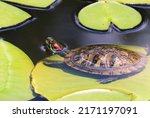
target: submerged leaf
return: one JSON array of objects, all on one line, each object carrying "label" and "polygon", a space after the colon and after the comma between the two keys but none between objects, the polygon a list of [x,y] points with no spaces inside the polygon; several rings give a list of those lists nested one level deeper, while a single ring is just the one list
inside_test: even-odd
[{"label": "submerged leaf", "polygon": [[111,23],[118,27],[120,30],[124,30],[131,29],[135,27],[141,23],[142,21],[142,17],[140,13],[134,9],[128,6],[112,1],[108,0],[109,1],[105,0],[107,1],[101,1],[94,3],[90,5],[89,5],[81,10],[78,15],[79,22],[84,26],[91,29],[96,30],[108,30],[110,27]]},{"label": "submerged leaf", "polygon": [[30,86],[30,78],[29,78],[31,71],[33,68],[33,64],[29,57],[23,52],[19,49],[13,45],[3,40],[0,40],[0,78],[0,100],[29,100],[32,98],[33,98],[32,92]]},{"label": "submerged leaf", "polygon": [[[44,65],[42,61],[37,64],[33,71],[31,75],[32,77],[32,84],[36,93],[40,94],[50,100],[100,100],[100,101],[105,99],[106,101],[109,100],[149,100],[150,98],[150,84],[149,86],[150,80],[150,73],[149,75],[150,69],[150,56],[149,59],[148,63],[143,71],[133,76],[127,77],[129,78],[119,80],[106,84],[101,84],[95,79],[91,77],[80,76],[79,74],[75,74],[69,73],[63,70],[66,68],[53,67],[49,67]],[[128,49],[135,51],[145,53],[145,51],[142,47],[132,46],[125,46],[125,45],[120,47]],[[65,59],[58,55],[56,55],[48,57],[48,59],[54,61],[63,62],[64,60]],[[84,90],[92,90],[94,89],[98,89],[99,91],[95,93],[95,91],[86,93]],[[76,92],[82,92],[82,94],[76,94]],[[113,91],[109,94],[107,92],[109,91]],[[103,92],[99,92],[104,89],[105,91]],[[86,95],[88,95],[88,98],[85,98]],[[112,95],[112,98],[109,97]]]},{"label": "submerged leaf", "polygon": [[0,1],[0,29],[3,28],[4,28],[17,25],[18,24],[23,22],[31,17],[28,13],[25,12],[20,9],[17,8],[5,3]]},{"label": "submerged leaf", "polygon": [[19,5],[24,5],[28,6],[37,7],[45,8],[49,6],[57,0],[2,0],[5,1],[21,4]]}]

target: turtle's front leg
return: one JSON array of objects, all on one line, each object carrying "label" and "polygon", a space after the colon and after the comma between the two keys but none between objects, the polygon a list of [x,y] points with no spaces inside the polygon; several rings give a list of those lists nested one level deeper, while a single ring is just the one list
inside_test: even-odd
[{"label": "turtle's front leg", "polygon": [[52,67],[60,68],[61,66],[64,62],[62,61],[58,61],[54,60],[44,59],[43,62],[43,64],[47,66]]}]

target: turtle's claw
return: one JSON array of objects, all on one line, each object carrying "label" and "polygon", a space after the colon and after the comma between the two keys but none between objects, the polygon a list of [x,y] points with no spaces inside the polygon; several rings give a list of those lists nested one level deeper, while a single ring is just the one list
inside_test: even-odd
[{"label": "turtle's claw", "polygon": [[118,80],[120,78],[114,77],[107,77],[109,78],[104,78],[100,79],[102,78],[98,79],[98,82],[102,83],[100,84],[105,84]]}]

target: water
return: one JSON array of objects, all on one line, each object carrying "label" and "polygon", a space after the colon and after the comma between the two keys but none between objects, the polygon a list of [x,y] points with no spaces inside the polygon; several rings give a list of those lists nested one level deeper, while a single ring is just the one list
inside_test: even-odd
[{"label": "water", "polygon": [[[33,61],[35,63],[46,56],[45,55],[42,51],[41,53],[40,47],[43,43],[46,37],[51,36],[63,43],[66,43],[69,47],[70,48],[74,48],[79,47],[84,45],[99,44],[123,44],[130,45],[147,46],[145,47],[150,46],[150,40],[149,42],[150,33],[150,29],[149,31],[150,24],[148,23],[143,29],[133,33],[125,34],[119,33],[115,31],[113,31],[110,33],[100,34],[102,33],[94,33],[83,29],[77,26],[75,22],[74,16],[76,12],[84,6],[85,6],[90,3],[88,3],[78,0],[63,0],[62,2],[53,9],[48,11],[38,10],[36,10],[21,8],[32,15],[36,20],[31,22],[20,28],[12,30],[0,32],[0,37],[1,37],[17,46],[25,52]],[[148,9],[147,9],[142,12],[147,16],[148,20],[150,19],[150,10]]]},{"label": "water", "polygon": [[[58,40],[60,42],[64,43],[68,45],[70,49],[82,46],[96,44],[114,44],[121,45],[119,44],[128,45],[136,45],[140,46],[149,47],[150,45],[150,32],[149,28],[150,26],[149,22],[145,25],[142,29],[136,32],[127,34],[124,34],[114,31],[107,33],[102,34],[102,33],[88,31],[81,28],[76,25],[74,16],[79,9],[80,9],[90,3],[88,3],[78,0],[63,0],[59,5],[52,9],[48,11],[29,9],[19,7],[30,14],[37,19],[19,28],[7,31],[0,32],[0,37],[2,37],[6,40],[12,43],[24,51],[33,61],[35,63],[42,59],[46,56],[40,49],[41,44],[43,44],[46,37],[51,36]],[[149,21],[150,17],[150,9],[140,9],[143,15],[147,17],[148,21]],[[45,100],[44,98],[38,97],[34,99],[32,100]]]}]

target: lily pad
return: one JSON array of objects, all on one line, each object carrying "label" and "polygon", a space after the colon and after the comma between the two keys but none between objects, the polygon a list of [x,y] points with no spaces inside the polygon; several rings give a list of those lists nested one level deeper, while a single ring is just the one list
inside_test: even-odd
[{"label": "lily pad", "polygon": [[[29,22],[30,20],[31,22],[31,15],[24,11],[20,9],[6,3],[4,2],[13,3],[17,5],[21,5],[19,6],[25,7],[37,9],[44,9],[50,6],[51,6],[50,8],[52,8],[57,4],[55,4],[52,6],[51,5],[56,2],[57,0],[43,0],[45,1],[41,0],[1,0],[0,3],[0,29],[1,31],[5,30],[9,30],[15,28],[17,28]],[[60,0],[58,0],[58,2],[60,2]]]},{"label": "lily pad", "polygon": [[134,28],[138,26],[142,21],[142,17],[140,13],[136,10],[130,7],[117,2],[112,1],[108,0],[103,0],[105,1],[100,1],[89,5],[82,9],[81,10],[78,14],[78,19],[80,24],[85,27],[94,30],[98,30],[103,31],[107,30],[112,27],[111,23],[112,25],[113,23],[113,27],[116,29],[116,27],[120,30],[129,30]]},{"label": "lily pad", "polygon": [[114,1],[126,4],[139,4],[146,5],[150,4],[150,0],[112,0],[110,1]]},{"label": "lily pad", "polygon": [[[129,78],[119,80],[106,84],[101,84],[98,80],[91,77],[86,77],[75,74],[69,73],[64,71],[63,69],[59,68],[45,66],[41,60],[38,64],[37,64],[32,72],[31,77],[32,75],[32,84],[36,93],[40,94],[50,100],[85,100],[85,96],[86,95],[84,90],[88,90],[99,89],[99,91],[103,90],[103,89],[107,91],[106,93],[96,92],[98,93],[89,92],[88,97],[90,99],[86,99],[87,100],[100,100],[100,101],[105,99],[106,101],[111,99],[111,100],[115,101],[116,100],[128,100],[126,101],[133,100],[144,100],[146,101],[150,99],[150,84],[149,86],[150,80],[150,73],[149,75],[150,69],[150,57],[148,57],[149,59],[148,63],[143,71],[133,76],[127,77]],[[123,48],[129,49],[134,51],[141,52],[145,53],[145,49],[141,47],[133,46],[120,46]],[[54,55],[47,58],[53,61],[64,61],[64,58],[58,55]],[[110,98],[110,94],[107,94],[108,91],[112,91],[112,98]],[[92,98],[93,94],[96,98],[98,94],[99,98],[100,99]],[[84,94],[76,94],[76,92],[81,92]],[[104,99],[100,97],[104,95]],[[69,94],[69,99],[68,97]]]},{"label": "lily pad", "polygon": [[58,101],[82,101],[80,100],[85,101],[90,101],[88,100],[95,101],[105,101],[107,98],[107,101],[113,101],[111,100],[120,101],[131,100],[135,97],[131,94],[127,94],[122,92],[112,90],[102,89],[91,89],[89,90],[85,90],[73,93],[65,96],[57,100]]},{"label": "lily pad", "polygon": [[45,8],[49,6],[55,2],[57,0],[2,0],[4,1],[16,3],[23,5],[35,7]]},{"label": "lily pad", "polygon": [[5,41],[1,39],[0,42],[0,80],[0,100],[12,100],[10,101],[17,100],[29,100],[32,98],[33,98],[32,92],[30,86],[30,78],[29,78],[31,71],[32,70],[34,66],[32,62],[28,56],[26,54],[16,47],[8,42]]},{"label": "lily pad", "polygon": [[17,8],[5,3],[0,1],[0,15],[1,13],[0,18],[0,29],[9,27],[17,25],[25,21],[30,18],[32,17],[27,13],[23,11],[22,10]]}]

